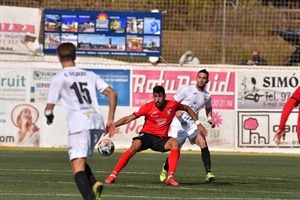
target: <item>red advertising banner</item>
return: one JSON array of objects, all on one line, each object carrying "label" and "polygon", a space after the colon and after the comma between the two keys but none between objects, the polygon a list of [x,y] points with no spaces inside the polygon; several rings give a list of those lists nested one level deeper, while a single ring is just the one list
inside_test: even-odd
[{"label": "red advertising banner", "polygon": [[[197,72],[193,71],[185,71],[165,70],[133,70],[132,79],[132,106],[140,106],[152,100],[152,90],[155,85],[162,85],[165,89],[167,95],[167,99],[172,99],[172,97],[183,85],[192,84],[196,84],[196,80]],[[209,82],[206,87],[206,90],[212,94],[212,105],[214,109],[234,110],[235,106],[235,101],[234,103],[235,95],[235,72],[225,71],[210,71]]]}]

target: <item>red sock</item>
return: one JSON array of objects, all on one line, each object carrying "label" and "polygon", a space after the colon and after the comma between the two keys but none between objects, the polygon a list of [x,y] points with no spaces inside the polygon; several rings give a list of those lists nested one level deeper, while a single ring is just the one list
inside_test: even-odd
[{"label": "red sock", "polygon": [[133,154],[128,150],[124,152],[119,159],[119,160],[114,169],[112,173],[112,174],[117,175],[127,164],[130,159],[133,155]]},{"label": "red sock", "polygon": [[178,149],[171,149],[170,154],[168,158],[169,169],[168,172],[168,176],[173,175],[175,174],[173,173],[175,173],[179,158],[180,154],[180,150]]}]

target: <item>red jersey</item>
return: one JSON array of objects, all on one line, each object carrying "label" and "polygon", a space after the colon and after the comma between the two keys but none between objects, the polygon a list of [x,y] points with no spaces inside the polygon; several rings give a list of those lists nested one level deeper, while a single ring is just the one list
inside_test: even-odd
[{"label": "red jersey", "polygon": [[[300,101],[300,87],[298,87],[294,92],[292,95],[285,104],[283,108],[280,122],[279,129],[281,130],[285,130],[285,128],[286,122],[289,116],[293,109],[299,105]],[[298,133],[298,139],[300,142],[300,108],[299,106],[298,117],[297,131]]]},{"label": "red jersey", "polygon": [[145,116],[145,121],[142,130],[139,132],[142,132],[152,134],[161,137],[167,137],[167,134],[171,123],[176,112],[177,111],[182,109],[182,104],[178,103],[179,102],[166,100],[165,105],[164,107],[160,109],[155,105],[154,101],[152,101],[146,104],[141,107],[140,108],[138,112],[134,112],[133,114],[138,118],[142,116]]}]

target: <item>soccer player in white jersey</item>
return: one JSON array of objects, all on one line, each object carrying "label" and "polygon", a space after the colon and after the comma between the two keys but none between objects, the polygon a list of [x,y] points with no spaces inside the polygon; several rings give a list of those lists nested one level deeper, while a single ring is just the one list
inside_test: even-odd
[{"label": "soccer player in white jersey", "polygon": [[[117,96],[116,92],[102,79],[98,75],[93,72],[82,69],[75,66],[76,52],[76,47],[71,43],[62,43],[57,48],[58,59],[61,63],[63,69],[53,76],[50,85],[46,108],[45,109],[45,115],[47,119],[47,124],[52,124],[54,118],[53,109],[60,99],[65,112],[69,131],[68,132],[68,152],[71,165],[72,174],[74,175],[75,182],[84,200],[100,200],[101,193],[103,188],[103,184],[96,180],[89,166],[86,161],[87,157],[92,155],[95,146],[104,131],[114,134],[115,132],[114,117],[116,108]],[[105,127],[103,116],[99,108],[96,93],[99,92],[107,96],[109,100],[109,107],[107,123]]]},{"label": "soccer player in white jersey", "polygon": [[[206,129],[199,131],[197,128],[197,126],[188,114],[184,111],[177,111],[176,116],[174,116],[168,135],[169,136],[177,139],[180,144],[181,148],[187,138],[188,138],[191,144],[195,144],[199,146],[201,150],[201,154],[206,173],[205,179],[207,183],[215,180],[215,176],[211,173],[211,163],[210,154],[205,137],[208,133]],[[207,118],[207,121],[213,129],[215,127],[215,123],[212,120],[211,94],[206,91],[205,87],[209,80],[209,73],[204,69],[198,72],[196,81],[196,85],[188,85],[184,86],[173,96],[173,100],[189,106],[193,109],[197,116],[199,115],[199,111],[205,106]],[[162,171],[160,175],[160,181],[164,182],[166,178],[168,169],[168,158],[163,166]]]}]

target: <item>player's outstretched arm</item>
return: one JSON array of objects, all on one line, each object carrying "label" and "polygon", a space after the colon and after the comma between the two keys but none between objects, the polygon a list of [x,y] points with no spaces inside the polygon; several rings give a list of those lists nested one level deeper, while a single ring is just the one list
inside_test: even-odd
[{"label": "player's outstretched arm", "polygon": [[109,133],[109,137],[113,137],[116,132],[116,128],[114,122],[115,113],[116,109],[117,101],[117,94],[109,85],[103,92],[104,95],[108,96],[109,108],[108,118],[107,120],[106,129],[104,134],[105,136],[108,132]]},{"label": "player's outstretched arm", "polygon": [[[116,127],[118,127],[128,123],[136,119],[137,118],[134,114],[130,114],[132,115],[126,116],[124,117],[115,122],[114,125]],[[104,134],[104,136],[108,134],[109,132],[109,136],[112,137],[112,134],[108,131],[110,130],[105,130],[103,134]]]},{"label": "player's outstretched arm", "polygon": [[115,122],[115,126],[118,127],[128,123],[136,119],[137,117],[133,114],[126,116],[122,118]]}]

